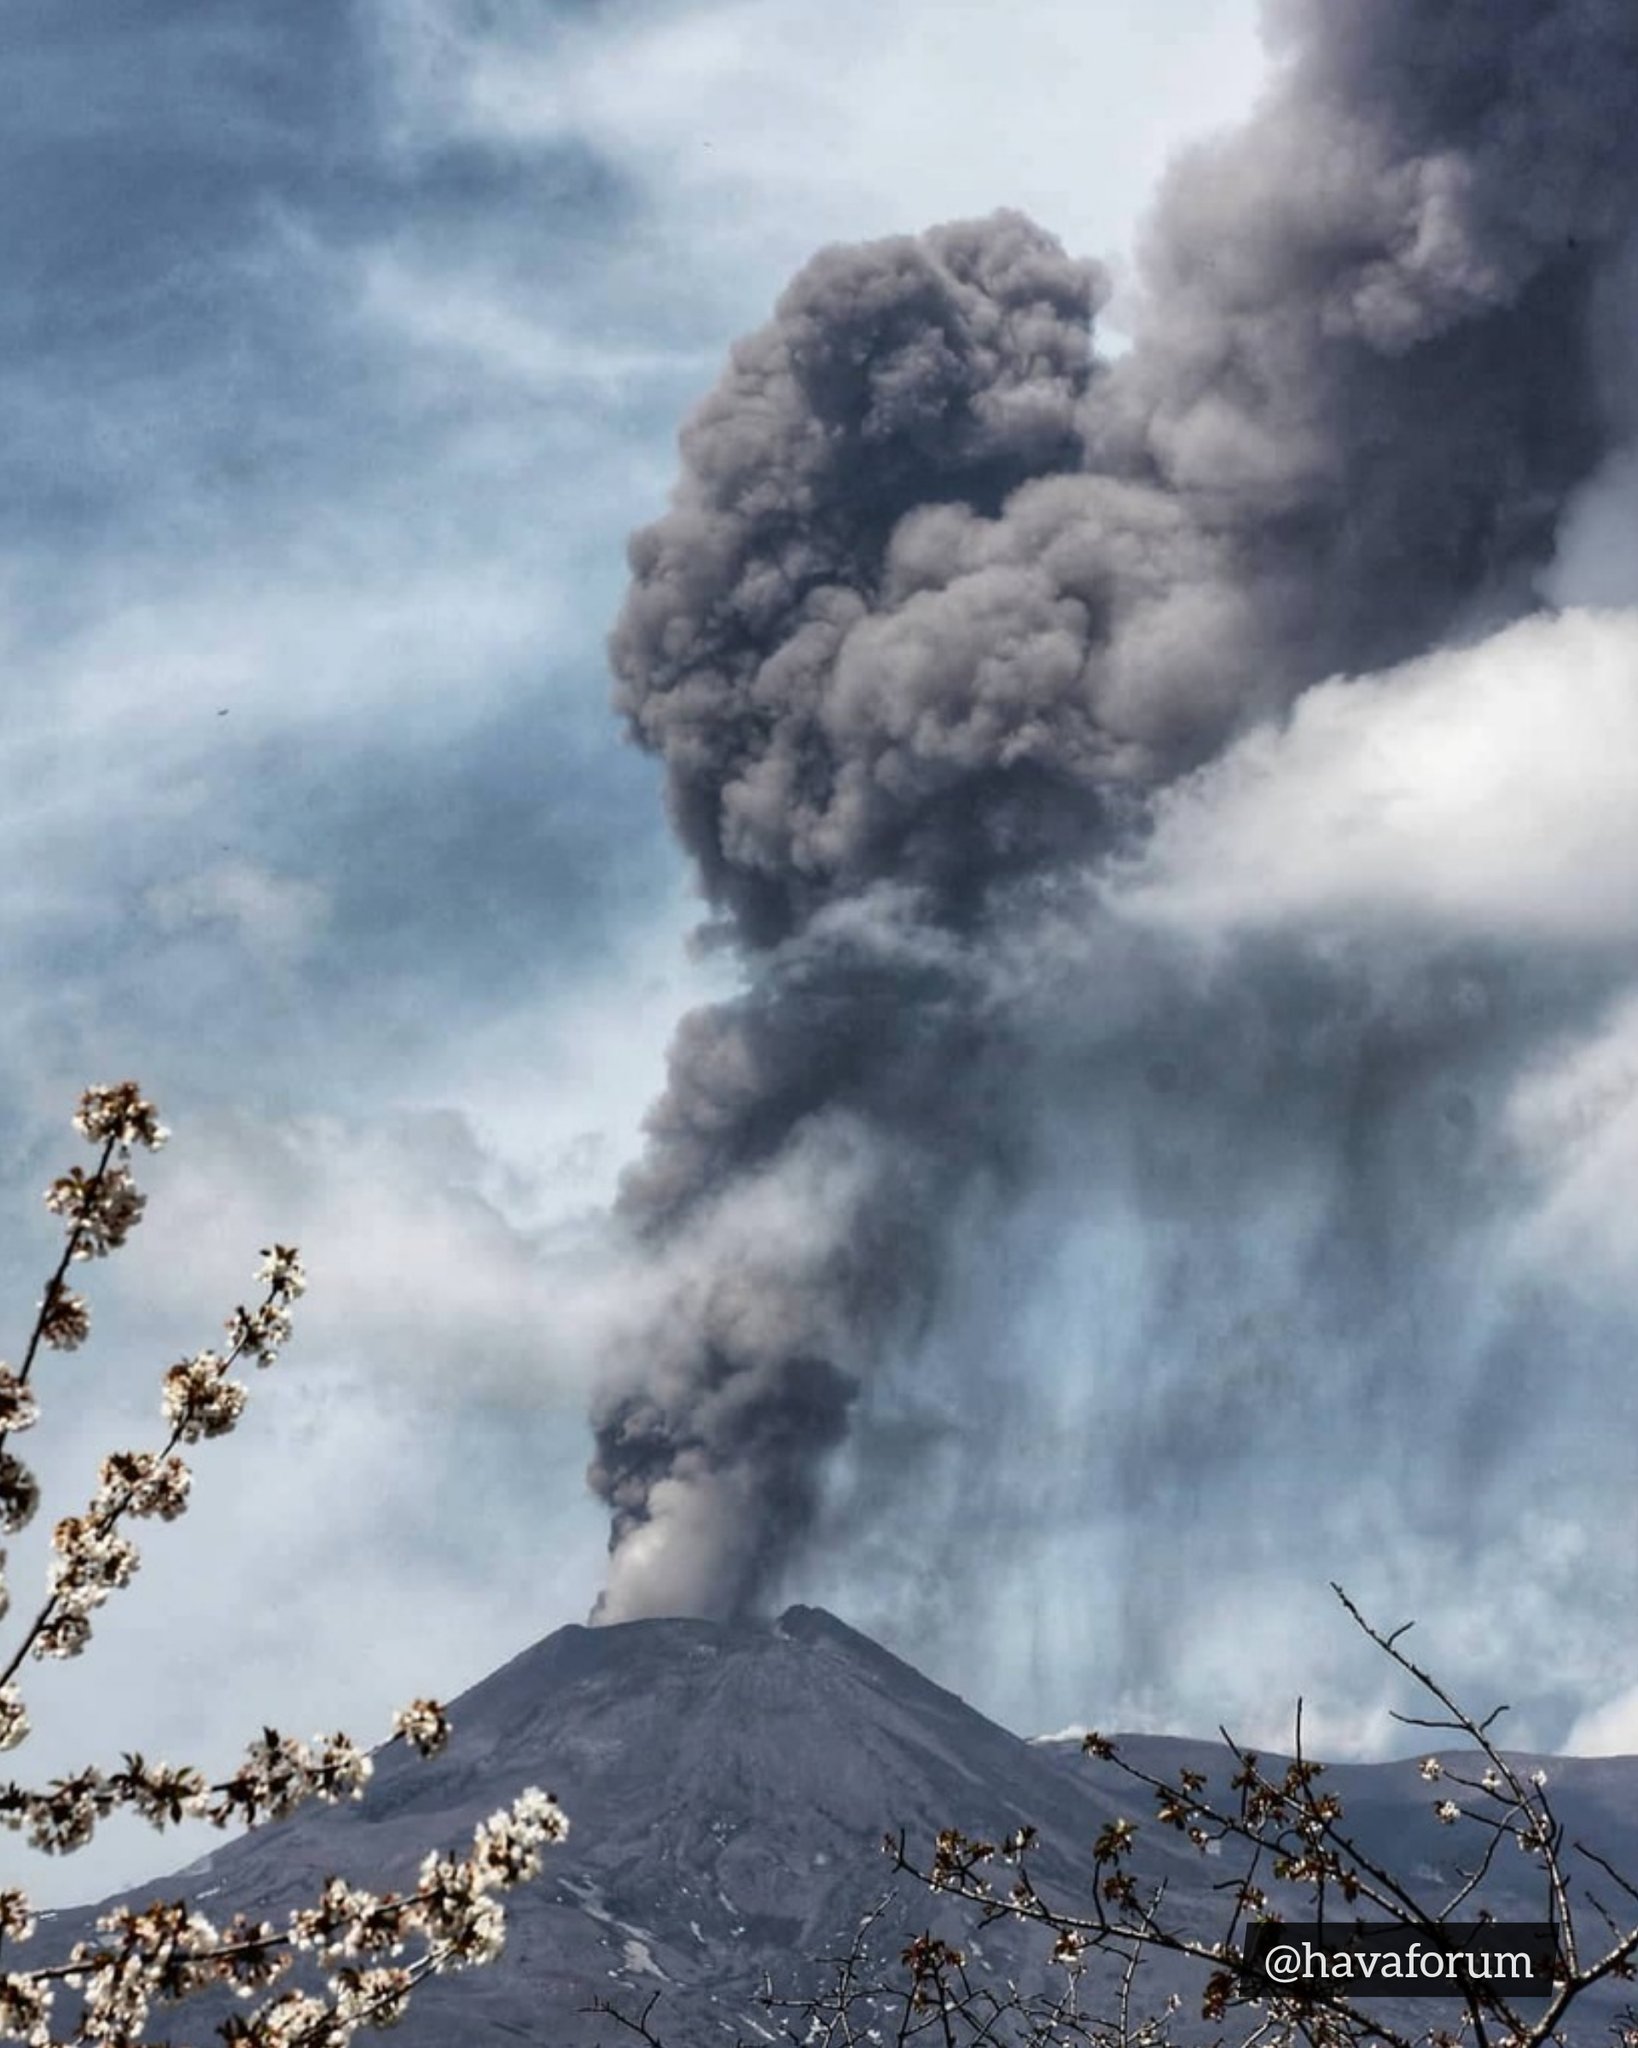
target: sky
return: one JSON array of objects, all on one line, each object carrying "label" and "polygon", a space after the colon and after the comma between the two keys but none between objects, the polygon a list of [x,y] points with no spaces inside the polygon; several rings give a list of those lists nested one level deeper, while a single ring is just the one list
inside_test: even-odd
[{"label": "sky", "polygon": [[[4,1009],[0,1014],[0,1269],[18,1347],[56,1242],[38,1192],[77,1152],[67,1119],[83,1084],[136,1076],[176,1134],[138,1173],[151,1205],[127,1250],[84,1274],[96,1324],[85,1352],[46,1360],[32,1458],[52,1517],[79,1504],[103,1450],[153,1440],[164,1365],[210,1341],[272,1240],[301,1245],[312,1279],[294,1341],[229,1441],[200,1447],[190,1515],[144,1534],[140,1577],[103,1610],[87,1661],[27,1673],[36,1775],[137,1749],[218,1769],[264,1724],[377,1738],[408,1697],[454,1694],[547,1630],[585,1617],[605,1582],[607,1515],[583,1479],[608,1351],[632,1297],[608,1218],[681,1017],[742,985],[733,950],[690,942],[705,913],[655,765],[622,734],[605,646],[627,588],[626,536],[665,510],[683,421],[814,251],[1013,207],[1109,272],[1102,346],[1123,349],[1140,221],[1172,153],[1246,115],[1269,63],[1243,0],[1021,0],[1005,10],[953,0],[600,0],[499,10],[460,0],[12,4],[0,201],[10,265],[0,304],[0,631],[5,634]],[[1515,636],[1310,693],[1290,722],[1248,734],[1217,775],[1177,787],[1140,862],[1104,882],[1133,941],[1139,1022],[1219,947],[1370,945],[1456,1015],[1492,1000],[1487,971],[1423,939],[1524,946],[1559,963],[1550,1059],[1526,1031],[1453,1061],[1448,1130],[1493,1117],[1534,1192],[1506,1210],[1507,1285],[1551,1296],[1540,1329],[1581,1348],[1437,1405],[1447,1456],[1419,1467],[1410,1515],[1389,1482],[1426,1418],[1352,1399],[1325,1486],[1247,1465],[1138,1483],[1165,1461],[1042,1460],[1041,1444],[1089,1441],[1197,1443],[1199,1367],[1165,1349],[1140,1384],[1123,1376],[1181,1271],[1158,1215],[1060,1103],[1086,1049],[1053,1037],[1091,919],[1063,902],[1050,975],[1029,964],[1034,1143],[1024,1185],[969,1195],[971,1243],[828,1479],[819,1532],[780,1590],[825,1602],[1025,1733],[1078,1721],[1277,1737],[1300,1690],[1321,1743],[1361,1756],[1405,1747],[1325,1581],[1422,1615],[1430,1653],[1482,1691],[1523,1687],[1521,1744],[1638,1749],[1638,1671],[1615,1631],[1637,1534],[1618,1427],[1590,1445],[1576,1404],[1584,1483],[1524,1484],[1490,1437],[1527,1435],[1553,1375],[1586,1371],[1615,1419],[1638,1420],[1623,1385],[1638,1247],[1618,1216],[1638,1069],[1626,847],[1635,631],[1617,609],[1582,623],[1573,665],[1599,720],[1546,759],[1528,709],[1564,647]],[[1303,1170],[1251,1187],[1246,1232],[1217,1244],[1239,1406],[1276,1408],[1331,1333],[1301,1310]],[[1565,517],[1559,601],[1621,606],[1632,475],[1612,460]],[[196,1854],[134,1827],[26,1880],[46,1904],[95,1895]],[[1228,1181],[1241,1124],[1160,1077],[1161,1110]],[[1469,1433],[1494,1568],[1462,1586],[1472,1543],[1447,1489]],[[767,1196],[725,1222],[779,1257],[814,1221]],[[1498,1321],[1480,1264],[1417,1312]],[[12,1547],[17,1609],[43,1566],[40,1528]],[[1192,1344],[1230,1341],[1184,1310]]]}]

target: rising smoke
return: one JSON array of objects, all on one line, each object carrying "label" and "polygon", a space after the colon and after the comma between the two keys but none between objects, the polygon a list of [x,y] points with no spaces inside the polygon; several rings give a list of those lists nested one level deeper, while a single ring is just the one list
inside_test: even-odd
[{"label": "rising smoke", "polygon": [[[1538,1147],[1547,1053],[1590,1042],[1629,978],[1638,916],[1572,909],[1631,830],[1608,748],[1637,735],[1638,648],[1627,622],[1542,618],[1569,514],[1625,474],[1627,243],[1638,222],[1638,13],[1627,0],[1275,0],[1267,25],[1280,68],[1256,118],[1173,168],[1146,234],[1133,347],[1107,362],[1091,346],[1104,278],[1016,213],[815,256],[686,426],[673,508],[631,542],[632,587],[611,643],[621,711],[666,768],[672,820],[745,975],[742,995],[686,1018],[619,1211],[665,1305],[608,1368],[591,1480],[614,1514],[604,1618],[740,1611],[772,1595],[805,1546],[874,1511],[902,1551],[906,1493],[950,1511],[1052,1417],[1017,1384],[1031,1289],[1081,1301],[1055,1345],[1097,1400],[1055,1397],[1059,1477],[1038,1482],[1054,1514],[1097,1472],[1113,1533],[1164,1470],[1245,1489],[1271,1402],[1326,1398],[1411,1438],[1402,1511],[1436,1519],[1451,1473],[1496,1470],[1543,1346],[1612,1356],[1629,1321],[1583,1287],[1557,1294],[1518,1249],[1555,1200]],[[1289,1474],[1259,1482],[1278,1543],[1327,1512],[1356,1547],[1382,1540],[1371,1508]],[[1159,1614],[1186,1594],[1150,1556],[1125,1634],[1136,1667]]]}]

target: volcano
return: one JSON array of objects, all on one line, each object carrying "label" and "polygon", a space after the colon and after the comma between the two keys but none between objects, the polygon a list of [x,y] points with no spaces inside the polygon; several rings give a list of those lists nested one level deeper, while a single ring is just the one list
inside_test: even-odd
[{"label": "volcano", "polygon": [[[777,2039],[806,2031],[794,2008],[763,2001],[818,1993],[866,1920],[869,1959],[891,1978],[907,1940],[927,1930],[961,1941],[975,1975],[999,1983],[1045,1971],[1042,1931],[999,1923],[976,1932],[972,1915],[895,1871],[882,1839],[900,1833],[922,1860],[942,1827],[995,1837],[1027,1823],[1040,1832],[1031,1872],[1048,1897],[1087,1900],[1094,1838],[1116,1817],[1146,1818],[1147,1794],[1071,1739],[1028,1741],[1004,1729],[828,1613],[796,1606],[769,1624],[663,1620],[557,1630],[455,1701],[450,1750],[427,1764],[395,1747],[380,1754],[365,1800],[257,1829],[131,1899],[186,1896],[216,1917],[240,1907],[274,1918],[311,1900],[332,1872],[375,1888],[406,1885],[427,1849],[464,1847],[474,1822],[534,1783],[558,1794],[573,1826],[536,1881],[509,1895],[507,1952],[495,1965],[426,1985],[394,2037],[409,2047],[611,2041],[626,2032],[604,2007],[642,2014],[667,2048]],[[1358,1836],[1427,1893],[1454,1882],[1466,1843],[1436,1820],[1433,1791],[1411,1763],[1338,1767],[1329,1777]],[[1638,1873],[1638,1759],[1547,1760],[1568,1838],[1592,1840],[1619,1870]],[[1204,1856],[1173,1831],[1143,1826],[1134,1870],[1145,1887],[1165,1882],[1169,1912],[1210,1938],[1221,1928],[1231,1855]],[[1221,1796],[1232,1766],[1225,1746],[1159,1737],[1120,1738],[1123,1756],[1160,1776],[1200,1768]],[[1513,1855],[1486,1897],[1501,1918],[1541,1916],[1529,1859]],[[96,1908],[45,1916],[37,1946],[55,1951],[90,1931]],[[1181,1991],[1183,2039],[1198,2008],[1198,1981],[1172,1972],[1147,1979],[1152,2000]],[[189,2039],[207,2031],[187,2007]]]}]

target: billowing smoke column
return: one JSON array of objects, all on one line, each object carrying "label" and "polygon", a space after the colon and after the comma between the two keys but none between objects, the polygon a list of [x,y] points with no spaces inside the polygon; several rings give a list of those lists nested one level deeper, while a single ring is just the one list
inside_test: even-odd
[{"label": "billowing smoke column", "polygon": [[[870,1377],[936,1325],[965,1222],[1022,1200],[1040,1170],[1041,1087],[1068,1121],[1102,1116],[1092,1046],[1131,947],[1095,904],[1099,882],[1141,856],[1160,801],[1317,683],[1481,636],[1534,607],[1567,502],[1609,452],[1610,416],[1594,343],[1638,204],[1638,8],[1612,0],[1278,0],[1268,22],[1284,68],[1254,122],[1173,169],[1147,235],[1136,345],[1107,364],[1090,347],[1103,278],[1016,213],[816,256],[686,426],[673,509],[631,543],[632,587],[612,643],[620,709],[666,766],[672,819],[746,971],[744,995],[686,1019],[621,1214],[663,1286],[663,1311],[612,1366],[597,1412],[593,1482],[614,1513],[604,1617],[737,1612],[770,1592],[821,1511],[826,1466]],[[1322,975],[1258,1027],[1287,1035],[1337,997]],[[1361,1025],[1322,1095],[1362,1116]],[[1054,946],[1067,981],[1046,1001],[1041,966]],[[1176,1069],[1150,1047],[1145,1074],[1164,1091]],[[1077,1070],[1076,1006],[1089,1020]]]}]

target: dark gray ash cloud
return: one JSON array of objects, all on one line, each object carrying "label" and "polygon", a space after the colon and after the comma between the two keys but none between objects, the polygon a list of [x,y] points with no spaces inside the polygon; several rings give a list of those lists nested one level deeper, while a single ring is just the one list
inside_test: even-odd
[{"label": "dark gray ash cloud", "polygon": [[[1156,1366],[1142,1421],[1105,1425],[1135,1447],[1211,1416],[1233,1442],[1254,1423],[1214,1381],[1200,1312],[1301,1304],[1286,1346],[1324,1351],[1381,1403],[1425,1379],[1440,1316],[1471,1323],[1438,1262],[1482,1218],[1483,1123],[1528,1058],[1618,986],[1608,963],[1525,960],[1470,932],[1418,968],[1264,937],[1207,976],[1165,935],[1134,933],[1108,895],[1145,846],[1157,806],[1327,677],[1369,673],[1480,636],[1537,607],[1567,507],[1616,446],[1625,355],[1607,344],[1620,256],[1638,221],[1638,13],[1622,0],[1282,0],[1268,16],[1284,65],[1256,118],[1173,168],[1148,227],[1133,348],[1109,362],[1091,348],[1104,279],[1015,212],[816,256],[686,426],[673,508],[631,542],[632,586],[611,643],[620,710],[665,767],[672,820],[746,977],[743,995],[687,1018],[620,1209],[665,1306],[610,1364],[591,1478],[615,1517],[604,1616],[737,1612],[771,1593],[822,1515],[828,1462],[878,1379],[937,1334],[963,1230],[1001,1228],[1029,1192],[1140,1217],[1152,1199],[1189,1227],[1159,1294],[1168,1331],[1192,1330],[1194,1366]],[[1229,1161],[1288,1249],[1278,1281],[1233,1252],[1222,1221]],[[1492,1361],[1540,1338],[1538,1320],[1483,1339]],[[1385,1288],[1397,1302],[1378,1343],[1356,1333]],[[949,1396],[976,1414],[988,1399],[976,1368]]]}]

